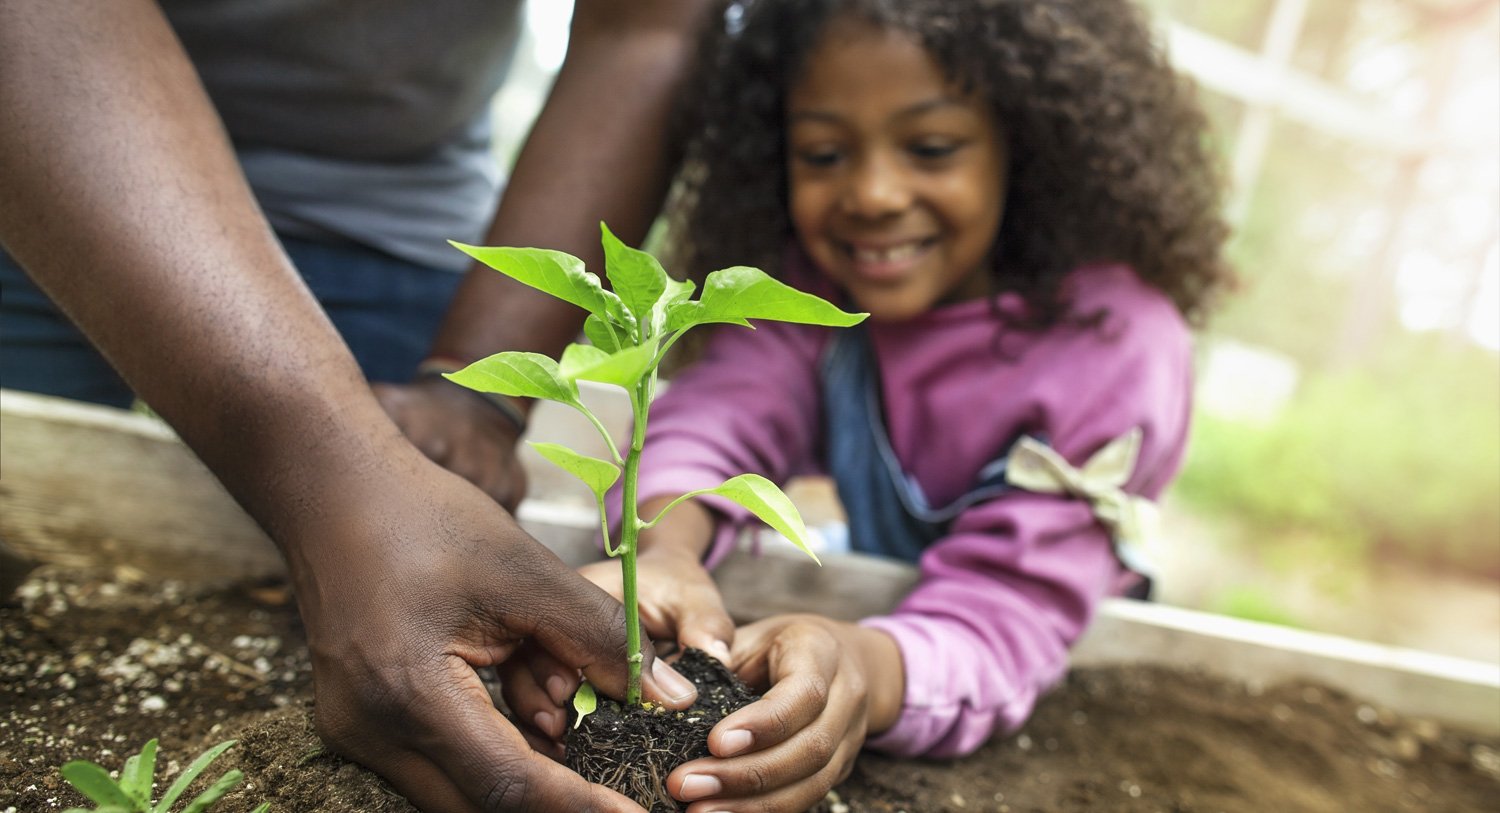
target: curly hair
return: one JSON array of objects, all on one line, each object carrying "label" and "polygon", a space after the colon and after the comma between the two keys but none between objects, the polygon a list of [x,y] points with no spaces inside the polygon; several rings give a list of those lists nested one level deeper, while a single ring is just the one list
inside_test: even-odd
[{"label": "curly hair", "polygon": [[1009,187],[993,268],[995,288],[1020,294],[1031,315],[1007,320],[1009,326],[1040,330],[1070,315],[1061,284],[1069,272],[1088,263],[1128,263],[1144,281],[1166,293],[1190,322],[1201,324],[1216,294],[1234,282],[1220,253],[1229,232],[1219,213],[1221,174],[1205,143],[1206,120],[1196,103],[1193,86],[1176,75],[1153,42],[1142,12],[1126,0],[720,0],[725,25],[713,27],[704,41],[697,78],[686,88],[678,124],[684,159],[668,208],[669,264],[691,276],[726,265],[757,264],[775,275],[794,231],[789,220],[784,114],[787,93],[830,20],[845,14],[917,37],[956,86],[983,94],[1010,139]]}]

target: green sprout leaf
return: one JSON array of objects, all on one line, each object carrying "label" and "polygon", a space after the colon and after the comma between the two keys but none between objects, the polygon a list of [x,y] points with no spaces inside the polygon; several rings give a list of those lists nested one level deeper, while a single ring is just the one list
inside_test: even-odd
[{"label": "green sprout leaf", "polygon": [[576,729],[585,717],[595,711],[597,707],[597,698],[595,690],[588,682],[582,682],[573,698],[573,706],[577,714],[574,727]]},{"label": "green sprout leaf", "polygon": [[585,320],[583,330],[585,335],[593,345],[607,353],[614,353],[625,347],[633,344],[626,332],[618,329],[611,330],[611,322],[607,319],[591,313]]},{"label": "green sprout leaf", "polygon": [[597,275],[586,271],[582,260],[564,252],[546,249],[473,246],[451,241],[452,245],[476,260],[518,281],[582,308],[591,313],[605,315],[614,310],[618,313],[624,309],[613,309],[607,304],[607,299],[614,298],[618,303],[618,297],[604,290]]},{"label": "green sprout leaf", "polygon": [[670,279],[656,258],[646,252],[627,246],[614,235],[605,224],[601,223],[602,242],[606,261],[606,272],[612,288],[640,323],[647,323],[653,308],[661,297]]},{"label": "green sprout leaf", "polygon": [[132,800],[103,767],[89,761],[72,761],[62,766],[60,771],[64,778],[86,797],[102,806],[112,806],[132,810],[136,807]]},{"label": "green sprout leaf", "polygon": [[149,807],[155,767],[158,743],[156,739],[149,740],[139,754],[129,757],[121,771],[119,781],[120,789],[141,807]]},{"label": "green sprout leaf", "polygon": [[847,327],[863,321],[868,315],[847,313],[817,296],[800,291],[773,278],[756,268],[737,266],[712,272],[706,277],[702,294],[698,302],[684,301],[670,308],[668,315],[668,329],[675,331],[701,324],[720,322],[748,326],[748,319],[762,319],[816,325]]},{"label": "green sprout leaf", "polygon": [[236,743],[234,739],[216,745],[196,758],[176,779],[151,813],[168,813],[171,807],[197,777],[216,759]]},{"label": "green sprout leaf", "polygon": [[208,809],[243,780],[244,776],[241,771],[235,769],[227,772],[208,788],[188,803],[181,813],[202,813]]},{"label": "green sprout leaf", "polygon": [[697,490],[681,496],[664,508],[650,524],[654,524],[677,504],[694,497],[711,494],[726,498],[746,508],[765,523],[779,532],[816,562],[821,563],[817,556],[811,549],[805,525],[800,514],[793,503],[775,483],[760,475],[748,473],[731,478],[716,488]]},{"label": "green sprout leaf", "polygon": [[599,499],[603,499],[608,490],[618,479],[621,472],[620,468],[611,462],[583,455],[559,444],[539,442],[527,442],[541,455],[556,465],[572,474],[587,485]]},{"label": "green sprout leaf", "polygon": [[586,380],[616,385],[628,389],[634,387],[649,370],[655,356],[655,345],[650,344],[627,348],[611,354],[593,345],[570,344],[564,351],[559,367],[560,376],[569,381]]},{"label": "green sprout leaf", "polygon": [[[79,808],[71,808],[64,813],[169,813],[171,806],[207,766],[236,742],[232,740],[221,743],[198,757],[177,779],[155,807],[151,806],[150,797],[157,757],[158,740],[152,738],[139,753],[126,759],[117,783],[102,766],[86,761],[69,762],[60,769],[67,781],[99,806],[92,811]],[[186,806],[181,813],[204,813],[244,778],[240,770],[231,770]],[[252,813],[266,813],[270,808],[270,803],[263,803]]]},{"label": "green sprout leaf", "polygon": [[669,315],[672,309],[680,304],[689,300],[696,287],[692,280],[670,280],[664,292],[652,309],[651,315],[652,335],[659,336],[668,331]]},{"label": "green sprout leaf", "polygon": [[444,376],[450,380],[474,390],[518,397],[544,398],[572,405],[580,403],[576,384],[562,376],[557,362],[543,354],[518,352],[504,352],[479,360],[456,372]]}]

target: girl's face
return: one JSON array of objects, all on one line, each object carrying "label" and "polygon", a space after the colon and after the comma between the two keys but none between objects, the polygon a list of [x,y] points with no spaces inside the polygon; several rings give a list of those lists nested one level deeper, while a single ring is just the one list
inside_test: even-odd
[{"label": "girl's face", "polygon": [[983,296],[988,292],[989,257],[999,230],[1006,193],[1007,142],[983,99],[948,82],[939,66],[913,36],[848,19],[831,22],[788,96],[789,213],[799,239],[817,266],[878,320],[897,321],[912,318],[938,304]]}]

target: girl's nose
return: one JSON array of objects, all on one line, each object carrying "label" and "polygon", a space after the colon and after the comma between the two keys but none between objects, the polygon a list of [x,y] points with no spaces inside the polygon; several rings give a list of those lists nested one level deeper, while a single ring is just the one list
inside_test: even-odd
[{"label": "girl's nose", "polygon": [[849,176],[843,197],[843,208],[847,214],[872,219],[900,212],[911,204],[911,191],[903,172],[891,160],[878,156],[870,156],[859,162]]}]

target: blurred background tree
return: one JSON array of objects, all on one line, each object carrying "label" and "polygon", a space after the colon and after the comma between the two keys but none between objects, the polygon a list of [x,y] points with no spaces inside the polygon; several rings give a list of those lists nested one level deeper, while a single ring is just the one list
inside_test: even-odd
[{"label": "blurred background tree", "polygon": [[[1203,337],[1198,415],[1190,458],[1171,505],[1179,525],[1164,600],[1500,662],[1500,193],[1500,3],[1493,0],[1264,0],[1230,3],[1149,0],[1176,65],[1198,80],[1233,180],[1228,212],[1237,230],[1229,251],[1247,284]],[[1212,557],[1183,549],[1208,544]]]},{"label": "blurred background tree", "polygon": [[[1500,0],[1143,0],[1175,65],[1197,84],[1232,186],[1226,210],[1237,231],[1229,250],[1246,283],[1200,339],[1198,411],[1188,465],[1165,507],[1169,535],[1160,601],[1500,662]],[[532,0],[514,79],[495,100],[502,162],[511,159],[565,51],[571,1]]]}]

